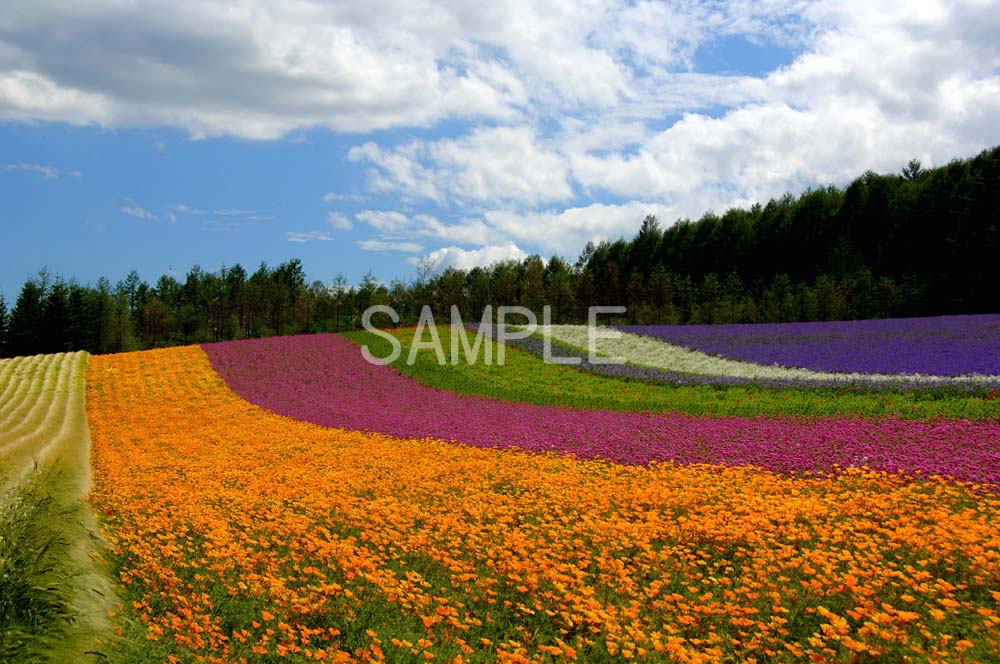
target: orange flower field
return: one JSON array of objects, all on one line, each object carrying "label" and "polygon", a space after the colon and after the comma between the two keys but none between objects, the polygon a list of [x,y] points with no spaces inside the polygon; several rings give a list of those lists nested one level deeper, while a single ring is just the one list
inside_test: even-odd
[{"label": "orange flower field", "polygon": [[642,467],[337,430],[284,418],[240,399],[222,382],[199,347],[91,357],[87,394],[94,478],[92,496],[127,603],[122,638],[138,661],[203,662],[278,661],[605,661],[625,659],[694,662],[742,659],[841,661],[999,661],[1000,652],[1000,498],[970,485],[910,481],[888,474],[851,469],[838,477],[792,477],[748,467],[650,465]]}]

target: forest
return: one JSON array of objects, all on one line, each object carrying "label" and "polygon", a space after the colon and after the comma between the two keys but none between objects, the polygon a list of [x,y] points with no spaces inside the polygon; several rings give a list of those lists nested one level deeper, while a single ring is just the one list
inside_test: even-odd
[{"label": "forest", "polygon": [[211,272],[194,265],[181,281],[167,274],[150,284],[133,271],[114,283],[104,277],[91,286],[42,271],[24,284],[12,304],[0,294],[0,357],[75,350],[105,353],[226,339],[347,330],[360,327],[362,311],[374,304],[390,305],[401,315],[400,325],[414,324],[423,305],[430,305],[437,319],[446,321],[452,305],[458,306],[465,320],[478,320],[486,305],[520,305],[540,313],[544,305],[551,306],[554,322],[584,322],[589,305],[625,305],[628,313],[608,323],[710,323],[833,320],[993,312],[1000,311],[1000,299],[994,271],[1000,248],[1000,146],[973,157],[926,170],[914,159],[898,174],[865,173],[843,188],[829,186],[718,214],[708,210],[698,220],[680,219],[665,229],[654,216],[646,216],[636,237],[589,244],[575,260],[535,255],[466,270],[420,262],[412,279],[383,282],[370,272],[356,285],[339,274],[326,281],[309,279],[301,261],[293,258],[276,266],[261,264],[252,272],[238,264]]}]

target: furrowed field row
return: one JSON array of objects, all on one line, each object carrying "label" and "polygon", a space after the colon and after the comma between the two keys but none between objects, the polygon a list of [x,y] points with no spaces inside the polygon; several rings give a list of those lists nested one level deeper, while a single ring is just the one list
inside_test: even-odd
[{"label": "furrowed field row", "polygon": [[86,373],[87,353],[38,356],[19,362],[16,358],[4,362],[18,365],[8,379],[13,386],[4,403],[6,414],[0,414],[0,457],[6,472],[6,480],[12,483],[29,471],[34,463],[47,463],[73,447],[74,426],[80,422],[73,417],[74,409],[83,412],[81,397]]},{"label": "furrowed field row", "polygon": [[0,661],[95,661],[103,656],[102,649],[109,632],[107,614],[112,596],[110,581],[91,557],[95,550],[96,525],[83,500],[90,487],[88,434],[84,400],[88,354],[78,353],[16,358],[0,362],[0,475]]}]

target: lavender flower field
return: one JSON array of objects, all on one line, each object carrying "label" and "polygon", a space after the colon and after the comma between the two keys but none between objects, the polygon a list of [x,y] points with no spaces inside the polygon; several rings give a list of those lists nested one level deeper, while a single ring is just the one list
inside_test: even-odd
[{"label": "lavender flower field", "polygon": [[915,374],[942,376],[982,375],[987,376],[1000,375],[1000,314],[855,321],[770,324],[625,326],[617,327],[622,331],[649,336],[706,353],[730,359],[762,364],[840,373]]},{"label": "lavender flower field", "polygon": [[[785,377],[764,375],[755,377],[713,374],[665,369],[631,362],[608,364],[591,361],[589,352],[552,337],[548,342],[553,353],[559,356],[578,360],[578,369],[599,375],[648,383],[678,386],[757,387],[768,389],[845,389],[879,392],[884,391],[907,392],[917,391],[958,392],[988,394],[1000,387],[1000,376],[975,376],[959,382],[940,376],[934,377],[903,374],[896,376],[878,375],[880,379],[876,380],[855,371],[851,378],[837,377]],[[539,358],[543,358],[545,341],[541,334],[534,334],[526,338],[509,341],[508,345],[515,347]],[[620,328],[635,335],[638,328],[651,326],[632,326]],[[468,328],[474,331],[479,327],[471,324]]]}]

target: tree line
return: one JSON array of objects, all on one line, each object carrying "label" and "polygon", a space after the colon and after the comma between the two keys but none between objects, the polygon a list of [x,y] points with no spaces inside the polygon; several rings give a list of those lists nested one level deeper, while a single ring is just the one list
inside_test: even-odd
[{"label": "tree line", "polygon": [[113,284],[105,277],[90,287],[43,272],[26,282],[11,307],[0,294],[0,357],[81,349],[101,353],[228,339],[357,329],[363,312],[373,304],[389,305],[401,315],[400,324],[414,324],[423,306],[430,305],[438,321],[446,321],[454,304],[466,320],[479,320],[486,305],[520,305],[538,313],[549,304],[554,322],[584,322],[590,305],[626,305],[627,313],[603,322],[672,324],[833,320],[1000,311],[1000,300],[992,265],[1000,248],[1000,151],[1000,147],[929,170],[914,159],[900,174],[866,173],[842,189],[830,186],[715,215],[711,210],[695,221],[682,219],[664,230],[655,216],[647,216],[635,238],[589,244],[573,263],[560,256],[511,259],[468,270],[419,263],[414,278],[383,283],[371,271],[356,285],[338,275],[328,282],[308,280],[302,262],[295,258],[273,267],[262,264],[252,273],[239,264],[212,272],[194,266],[181,281],[166,274],[150,285],[134,271]]}]

